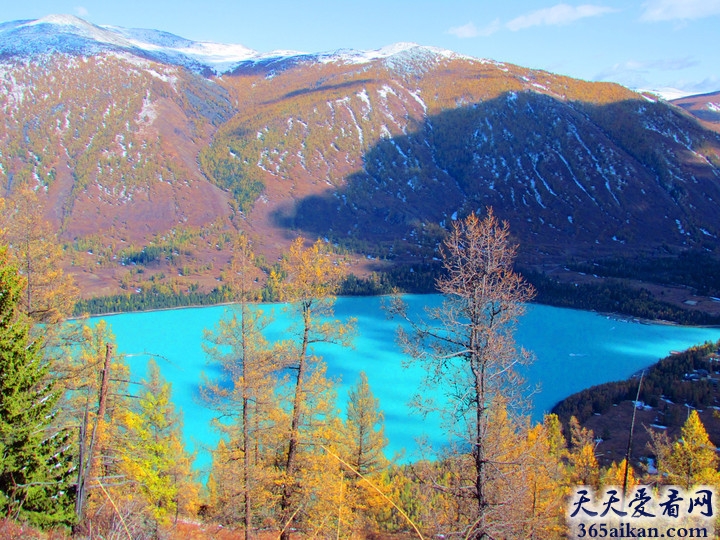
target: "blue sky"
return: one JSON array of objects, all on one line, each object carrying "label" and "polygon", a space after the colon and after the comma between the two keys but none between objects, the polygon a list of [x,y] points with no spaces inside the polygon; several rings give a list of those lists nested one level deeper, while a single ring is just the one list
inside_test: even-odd
[{"label": "blue sky", "polygon": [[265,2],[234,0],[27,0],[20,2],[6,2],[0,11],[0,20],[34,19],[51,14],[65,13],[77,15],[95,24],[164,30],[193,40],[238,43],[262,53],[280,49],[308,52],[322,52],[345,48],[372,50],[397,42],[411,42],[439,47],[481,58],[487,58],[589,80],[615,81],[633,88],[648,89],[677,88],[687,93],[700,93],[720,90],[720,0],[588,0],[584,2],[545,0],[362,0],[273,0]]}]

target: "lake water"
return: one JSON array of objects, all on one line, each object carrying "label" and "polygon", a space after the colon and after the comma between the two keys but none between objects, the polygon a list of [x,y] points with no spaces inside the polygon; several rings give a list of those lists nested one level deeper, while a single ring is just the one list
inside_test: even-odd
[{"label": "lake water", "polygon": [[[533,419],[538,420],[560,400],[584,388],[609,381],[623,379],[666,356],[673,350],[681,350],[708,340],[720,341],[720,329],[684,327],[627,322],[593,313],[531,304],[516,333],[517,343],[534,352],[536,360],[524,373],[529,383],[541,385],[541,391],[532,397]],[[206,469],[209,464],[209,449],[217,443],[218,434],[209,427],[213,413],[198,402],[198,384],[203,373],[212,378],[219,372],[208,363],[202,349],[203,329],[211,329],[226,312],[226,306],[216,306],[104,316],[116,336],[119,351],[127,354],[134,380],[144,377],[147,360],[152,356],[157,359],[163,376],[172,383],[174,403],[184,412],[184,434],[189,447],[199,450],[196,467]],[[344,406],[347,389],[356,383],[360,371],[364,371],[385,415],[385,431],[390,441],[389,456],[404,449],[406,458],[412,458],[416,449],[415,438],[427,434],[436,444],[443,441],[436,421],[423,419],[408,409],[407,402],[416,390],[423,374],[418,368],[404,369],[402,365],[404,357],[395,342],[396,321],[388,320],[379,297],[339,298],[336,305],[336,318],[357,317],[357,333],[353,350],[326,344],[316,349],[328,365],[328,374],[342,380],[338,392],[338,407]],[[283,338],[291,321],[281,305],[263,305],[262,309],[276,319],[267,331],[268,339]],[[435,305],[442,299],[437,295],[408,295],[405,300],[418,313],[424,305]]]}]

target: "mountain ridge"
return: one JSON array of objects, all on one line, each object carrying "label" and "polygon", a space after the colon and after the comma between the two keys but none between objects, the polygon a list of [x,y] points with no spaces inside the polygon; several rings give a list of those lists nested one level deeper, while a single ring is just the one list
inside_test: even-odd
[{"label": "mountain ridge", "polygon": [[20,56],[33,53],[39,50],[73,54],[95,54],[100,52],[119,51],[145,55],[149,58],[203,72],[211,71],[216,75],[221,75],[247,64],[306,59],[324,62],[364,63],[405,53],[411,49],[420,49],[447,56],[473,58],[447,50],[410,43],[397,43],[371,51],[360,51],[348,49],[312,53],[280,50],[262,53],[238,44],[226,44],[191,40],[163,31],[147,29],[130,29],[109,25],[95,25],[73,15],[51,15],[35,20],[11,21],[0,25],[0,56]]},{"label": "mountain ridge", "polygon": [[[228,233],[237,227],[253,235],[258,250],[269,261],[275,260],[297,233],[338,242],[354,253],[358,273],[433,260],[438,241],[454,219],[491,205],[509,223],[521,246],[522,262],[541,269],[560,266],[569,259],[699,249],[717,254],[720,153],[720,136],[691,118],[692,112],[612,83],[594,83],[413,44],[400,44],[375,51],[251,56],[218,74],[209,63],[138,48],[140,40],[183,51],[195,43],[164,32],[99,28],[77,19],[87,32],[112,32],[102,39],[120,39],[101,51],[82,52],[85,45],[72,40],[64,53],[52,48],[64,41],[62,35],[46,34],[42,51],[12,49],[10,29],[41,27],[6,23],[0,26],[0,137],[0,184],[6,197],[25,182],[42,192],[48,213],[67,246],[68,261],[86,296],[132,290],[151,279],[207,289],[216,286],[228,259]],[[133,256],[152,245],[167,255],[140,268],[127,268],[117,261],[147,259]],[[61,18],[56,24],[78,22]]]}]

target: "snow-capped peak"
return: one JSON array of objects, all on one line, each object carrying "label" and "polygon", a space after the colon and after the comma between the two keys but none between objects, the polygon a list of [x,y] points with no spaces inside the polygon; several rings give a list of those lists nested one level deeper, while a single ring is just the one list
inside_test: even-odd
[{"label": "snow-capped peak", "polygon": [[114,32],[102,28],[87,22],[80,18],[72,15],[64,14],[59,14],[55,15],[51,15],[19,25],[18,29],[44,25],[50,25],[58,27],[57,32],[63,34],[72,34],[93,41],[100,43],[106,43],[122,47],[128,47],[128,42]]},{"label": "snow-capped peak", "polygon": [[71,26],[79,28],[87,27],[92,25],[76,16],[68,14],[52,14],[36,20],[32,20],[23,24],[25,26],[32,26],[42,24],[53,24],[63,26]]},{"label": "snow-capped peak", "polygon": [[221,72],[240,62],[256,57],[259,53],[241,45],[229,45],[204,42],[197,42],[157,30],[128,29],[112,26],[98,26],[72,15],[50,15],[36,20],[11,22],[0,25],[0,54],[14,56],[48,52],[60,52],[74,54],[90,54],[100,51],[128,52],[195,69],[209,68],[217,72]]},{"label": "snow-capped peak", "polygon": [[202,65],[212,68],[217,72],[223,72],[238,63],[256,57],[258,52],[239,44],[222,44],[210,42],[198,42],[189,40],[164,32],[152,30],[128,29],[110,26],[105,26],[105,28],[122,36],[134,47],[150,53],[158,53],[171,58],[190,58]]},{"label": "snow-capped peak", "polygon": [[459,58],[463,56],[451,51],[434,47],[420,45],[416,43],[408,42],[399,42],[374,50],[361,51],[355,50],[341,50],[330,53],[325,53],[318,55],[320,61],[326,63],[334,62],[353,63],[359,64],[388,59],[398,55],[417,54],[431,54],[448,58]]},{"label": "snow-capped peak", "polygon": [[12,57],[51,52],[86,55],[106,51],[135,54],[162,62],[186,67],[196,71],[210,70],[218,74],[230,71],[242,64],[290,59],[312,59],[324,63],[334,62],[360,64],[381,60],[408,67],[416,61],[425,61],[440,57],[451,58],[470,58],[447,50],[403,42],[368,51],[346,50],[314,54],[291,51],[277,51],[261,53],[239,44],[225,44],[192,41],[166,32],[144,29],[130,29],[108,25],[98,26],[72,15],[50,15],[39,19],[28,21],[18,21],[0,24],[0,56]]}]

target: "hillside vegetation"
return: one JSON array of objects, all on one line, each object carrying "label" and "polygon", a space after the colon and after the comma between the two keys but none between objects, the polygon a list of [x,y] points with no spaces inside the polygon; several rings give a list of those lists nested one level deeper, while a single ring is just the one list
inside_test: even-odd
[{"label": "hillside vegetation", "polygon": [[[357,284],[372,277],[391,285],[406,282],[408,291],[431,287],[438,245],[453,221],[490,207],[510,222],[521,248],[519,260],[525,268],[550,274],[558,267],[637,254],[650,259],[696,250],[716,260],[720,218],[714,208],[720,200],[720,135],[708,130],[682,110],[614,84],[592,83],[486,60],[476,60],[424,47],[410,47],[380,59],[360,62],[312,55],[247,62],[220,76],[131,51],[102,51],[91,53],[21,53],[3,59],[0,74],[0,185],[11,204],[24,185],[34,190],[65,247],[64,268],[75,276],[84,297],[142,294],[153,289],[152,296],[210,294],[222,286],[222,269],[229,262],[226,234],[238,228],[252,236],[269,269],[296,234],[330,239],[351,253],[357,280],[347,291],[380,290]],[[166,247],[163,237],[190,230],[196,238],[180,250]],[[151,305],[144,300],[125,305]]]},{"label": "hillside vegetation", "polygon": [[[328,242],[297,238],[270,273],[268,285],[287,305],[292,321],[280,340],[270,344],[262,333],[269,319],[252,305],[260,296],[261,265],[247,236],[234,234],[226,291],[234,305],[213,328],[204,330],[203,343],[211,374],[185,388],[215,415],[211,426],[220,434],[203,487],[184,443],[182,419],[158,364],[150,358],[145,379],[136,380],[106,321],[92,325],[64,320],[72,303],[65,301],[73,282],[52,266],[36,264],[60,256],[57,250],[38,250],[53,238],[40,236],[20,248],[0,247],[0,427],[4,447],[0,462],[0,526],[6,534],[77,539],[122,535],[139,539],[187,537],[222,530],[231,538],[260,536],[350,538],[453,536],[564,539],[574,525],[566,520],[567,496],[580,486],[608,489],[621,484],[625,462],[597,454],[594,434],[572,416],[564,435],[559,417],[551,413],[535,424],[522,412],[527,390],[513,366],[531,364],[534,355],[515,345],[513,331],[535,289],[511,268],[517,250],[510,241],[509,227],[490,212],[484,219],[472,214],[455,225],[443,244],[442,264],[447,273],[436,283],[444,302],[418,318],[398,294],[389,299],[388,312],[398,324],[398,339],[407,361],[422,368],[424,376],[408,410],[439,415],[447,444],[436,448],[424,447],[401,464],[383,452],[388,444],[381,406],[362,371],[348,394],[344,415],[337,406],[337,382],[326,375],[326,366],[314,345],[327,343],[350,347],[357,331],[355,318],[334,315],[335,297],[348,270],[348,259]],[[688,491],[719,485],[718,460],[699,415],[694,410],[682,425],[679,437],[654,437],[657,471],[636,463],[628,469],[627,487],[681,483]],[[685,363],[664,372],[695,368],[690,393],[671,385],[669,395],[705,403],[699,359],[707,347],[685,352]],[[127,257],[149,262],[158,252],[130,253]],[[663,382],[648,374],[650,387]]]}]

